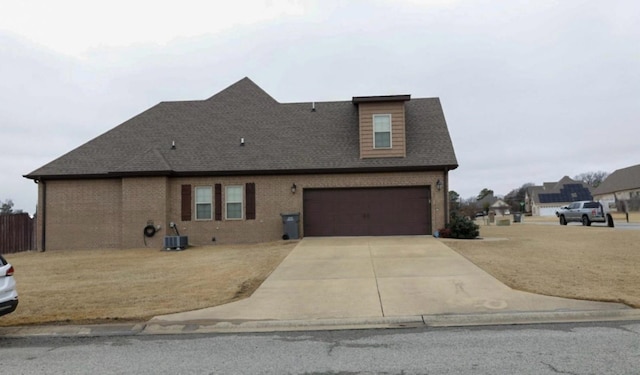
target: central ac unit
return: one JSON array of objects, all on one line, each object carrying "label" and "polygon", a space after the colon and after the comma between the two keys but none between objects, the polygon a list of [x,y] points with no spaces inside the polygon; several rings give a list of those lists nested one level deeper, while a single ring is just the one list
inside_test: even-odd
[{"label": "central ac unit", "polygon": [[180,250],[185,249],[188,245],[188,236],[165,236],[164,239],[164,245],[163,247],[168,250]]}]

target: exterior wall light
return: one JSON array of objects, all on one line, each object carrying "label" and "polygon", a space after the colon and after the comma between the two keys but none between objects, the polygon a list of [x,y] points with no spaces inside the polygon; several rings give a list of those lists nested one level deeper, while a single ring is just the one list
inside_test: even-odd
[{"label": "exterior wall light", "polygon": [[297,187],[295,183],[293,183],[291,187],[291,193],[294,194],[296,193]]},{"label": "exterior wall light", "polygon": [[439,178],[436,183],[436,187],[438,191],[441,191],[442,187],[442,182]]}]

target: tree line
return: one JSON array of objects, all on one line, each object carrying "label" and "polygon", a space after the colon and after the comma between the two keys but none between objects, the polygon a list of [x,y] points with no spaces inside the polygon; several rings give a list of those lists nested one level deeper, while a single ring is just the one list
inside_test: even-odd
[{"label": "tree line", "polygon": [[18,214],[23,213],[23,210],[17,209],[19,210],[14,210],[13,208],[14,204],[12,200],[11,199],[7,199],[3,201],[0,201],[0,215]]}]

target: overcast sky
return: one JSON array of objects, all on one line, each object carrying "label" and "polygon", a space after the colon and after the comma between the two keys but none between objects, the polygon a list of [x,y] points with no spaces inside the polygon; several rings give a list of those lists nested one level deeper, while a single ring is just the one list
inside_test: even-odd
[{"label": "overcast sky", "polygon": [[352,96],[403,94],[441,99],[460,167],[450,173],[451,187],[463,197],[476,196],[485,186],[501,196],[529,181],[538,184],[599,169],[608,172],[640,163],[640,1],[621,1],[458,1],[454,0],[300,1],[118,1],[25,0],[0,3],[0,200],[13,199],[15,208],[34,213],[38,186],[23,176],[162,101],[205,99],[246,76],[280,102],[350,100]]}]

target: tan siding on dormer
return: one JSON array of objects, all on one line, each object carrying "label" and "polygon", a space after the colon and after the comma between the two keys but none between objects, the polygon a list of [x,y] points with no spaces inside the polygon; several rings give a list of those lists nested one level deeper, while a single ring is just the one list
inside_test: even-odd
[{"label": "tan siding on dormer", "polygon": [[[405,117],[405,113],[404,102],[388,102],[384,103],[359,103],[360,150],[360,158],[366,158],[397,157],[406,157]],[[392,127],[391,132],[391,148],[379,149],[374,149],[373,130],[373,116],[379,114],[390,114]]]}]

